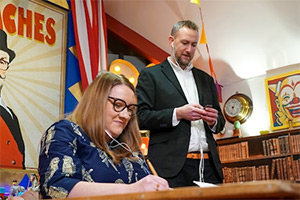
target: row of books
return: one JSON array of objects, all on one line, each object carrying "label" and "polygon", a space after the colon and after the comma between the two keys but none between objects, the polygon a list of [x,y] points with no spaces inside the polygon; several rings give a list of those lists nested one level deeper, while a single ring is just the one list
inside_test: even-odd
[{"label": "row of books", "polygon": [[228,161],[232,161],[241,159],[245,159],[249,158],[249,154],[248,143],[247,141],[243,142],[228,145],[220,146],[218,148],[220,158],[221,162]]},{"label": "row of books", "polygon": [[293,168],[294,176],[294,180],[299,181],[300,181],[300,159],[296,160],[294,160],[293,163]]},{"label": "row of books", "polygon": [[254,181],[263,180],[270,180],[269,171],[269,166],[267,165],[261,165],[263,166],[254,167],[256,166],[239,167],[235,167],[229,168],[230,167],[225,167],[221,170],[223,170],[224,178],[223,183],[229,183]]},{"label": "row of books", "polygon": [[300,180],[300,176],[299,173],[300,173],[299,169],[300,159],[294,161],[292,157],[284,157],[286,158],[282,158],[274,159],[272,160],[271,173],[271,179],[275,179],[276,178],[280,180]]},{"label": "row of books", "polygon": [[290,153],[289,138],[288,134],[283,136],[280,136],[276,138],[272,138],[265,140],[262,141],[263,150],[263,154],[266,156],[278,155],[282,154],[286,154]]},{"label": "row of books", "polygon": [[224,181],[222,182],[226,183],[243,182],[263,180],[270,180],[274,179],[285,180],[295,180],[300,181],[300,159],[296,160],[293,160],[292,157],[285,157],[287,158],[272,159],[271,171],[268,165],[262,165],[257,167],[253,166],[239,167],[223,167]]},{"label": "row of books", "polygon": [[292,149],[293,153],[300,153],[300,136],[299,134],[297,135],[291,135],[290,140],[288,135],[280,136],[276,138],[272,138],[268,139],[262,141],[263,150],[263,154],[266,156],[271,156],[275,155],[288,154],[290,153],[290,149]]},{"label": "row of books", "polygon": [[291,135],[291,146],[294,154],[295,153],[300,153],[300,135],[298,134],[296,135]]}]

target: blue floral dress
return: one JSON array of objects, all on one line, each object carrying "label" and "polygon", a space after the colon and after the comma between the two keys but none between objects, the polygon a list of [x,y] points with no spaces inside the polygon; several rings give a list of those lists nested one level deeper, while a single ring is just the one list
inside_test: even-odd
[{"label": "blue floral dress", "polygon": [[149,169],[144,160],[140,152],[134,152],[133,156],[137,158],[134,162],[124,158],[119,165],[113,163],[112,159],[103,151],[95,146],[78,125],[68,120],[62,120],[55,123],[43,134],[41,141],[39,160],[40,188],[40,192],[43,199],[56,198],[66,198],[74,186],[74,185],[80,181],[111,183],[124,183],[129,184],[137,181],[150,174]]}]

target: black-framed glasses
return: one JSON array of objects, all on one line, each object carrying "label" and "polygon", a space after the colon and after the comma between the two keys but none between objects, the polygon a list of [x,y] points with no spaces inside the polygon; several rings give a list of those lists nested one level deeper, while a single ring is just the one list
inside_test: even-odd
[{"label": "black-framed glasses", "polygon": [[[117,98],[113,98],[115,97],[108,96],[108,100],[113,104],[113,109],[117,112],[122,112],[126,107],[127,109],[128,114],[129,112],[129,116],[132,116],[136,114],[138,106],[136,105],[138,104],[131,104],[127,105],[127,104],[124,100]],[[112,100],[114,101],[111,101]]]},{"label": "black-framed glasses", "polygon": [[0,58],[0,69],[4,71],[7,71],[9,67],[9,62],[4,59],[5,58]]}]

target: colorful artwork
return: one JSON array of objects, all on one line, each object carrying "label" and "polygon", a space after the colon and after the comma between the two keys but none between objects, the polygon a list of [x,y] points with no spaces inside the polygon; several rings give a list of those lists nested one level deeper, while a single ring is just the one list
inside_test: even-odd
[{"label": "colorful artwork", "polygon": [[265,80],[269,110],[270,117],[271,123],[271,129],[276,130],[288,128],[294,128],[300,126],[300,71],[297,71],[285,74],[274,77],[268,78]]},{"label": "colorful artwork", "polygon": [[[1,114],[8,113],[5,119],[18,119],[20,131],[16,131],[17,125],[8,126],[2,124],[2,114],[0,120],[0,126],[1,130],[0,139],[0,167],[11,168],[36,168],[38,165],[38,145],[42,134],[52,123],[63,117],[64,105],[65,73],[67,33],[67,11],[57,6],[42,0],[21,0],[17,1],[7,0],[0,0],[0,62],[0,78],[1,106]],[[15,134],[5,134],[9,131]],[[6,128],[5,133],[2,128]],[[4,109],[8,111],[4,113]]]}]

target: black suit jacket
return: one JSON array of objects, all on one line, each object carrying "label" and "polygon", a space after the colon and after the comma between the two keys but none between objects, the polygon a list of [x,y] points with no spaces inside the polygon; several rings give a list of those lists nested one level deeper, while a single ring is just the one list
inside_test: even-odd
[{"label": "black suit jacket", "polygon": [[[160,176],[167,178],[174,176],[181,170],[186,159],[191,132],[191,128],[190,121],[186,120],[181,120],[177,126],[172,127],[172,116],[174,108],[189,104],[172,68],[167,60],[153,67],[143,69],[140,74],[138,79],[138,83],[136,88],[138,101],[138,117],[139,125],[141,130],[150,130],[150,138],[148,156]],[[199,98],[199,103],[204,106],[209,104],[219,111],[218,115],[216,134],[224,128],[225,120],[222,114],[218,100],[215,84],[213,78],[206,73],[194,67],[192,71],[197,87]],[[214,139],[211,131],[206,122],[204,122],[207,140],[214,164],[221,179],[223,179],[222,168]]]}]

